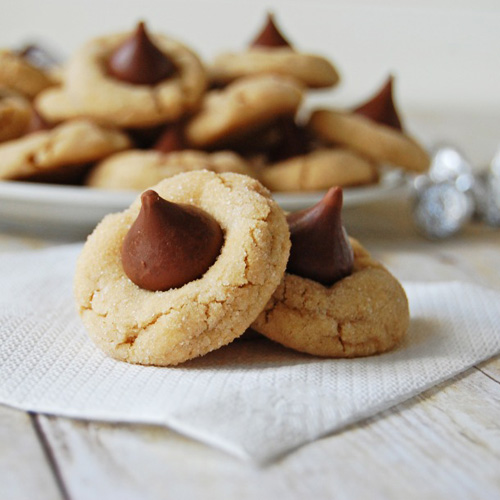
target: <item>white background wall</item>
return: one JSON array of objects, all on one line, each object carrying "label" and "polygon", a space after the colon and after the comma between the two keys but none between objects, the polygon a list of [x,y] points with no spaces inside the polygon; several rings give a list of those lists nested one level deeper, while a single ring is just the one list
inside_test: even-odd
[{"label": "white background wall", "polygon": [[3,0],[0,15],[0,46],[16,46],[28,40],[42,40],[64,55],[68,55],[88,38],[109,32],[127,30],[140,19],[146,20],[150,29],[164,32],[187,42],[207,60],[220,50],[242,48],[258,31],[267,9],[273,10],[283,31],[298,49],[322,53],[332,58],[342,74],[342,84],[332,92],[318,94],[317,99],[339,107],[353,105],[369,96],[383,81],[390,71],[397,76],[396,97],[409,128],[429,145],[442,140],[457,142],[474,162],[485,163],[500,143],[500,0],[422,0],[415,2],[404,0],[354,0],[350,1],[302,0],[188,0],[110,1],[18,0],[14,2]]}]

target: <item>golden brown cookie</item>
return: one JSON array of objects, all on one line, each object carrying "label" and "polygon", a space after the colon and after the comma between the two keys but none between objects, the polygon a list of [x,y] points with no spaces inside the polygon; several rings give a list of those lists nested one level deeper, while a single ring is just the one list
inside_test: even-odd
[{"label": "golden brown cookie", "polygon": [[374,164],[359,155],[344,148],[327,149],[323,148],[307,154],[296,156],[272,165],[262,168],[260,172],[260,180],[268,188],[273,191],[307,191],[324,190],[334,186],[346,187],[364,185],[378,181],[378,174]]},{"label": "golden brown cookie", "polygon": [[158,34],[149,36],[158,50],[173,63],[173,73],[154,84],[132,83],[122,80],[110,75],[107,66],[109,60],[116,50],[128,41],[134,33],[129,32],[106,36],[92,40],[75,53],[65,67],[64,74],[64,84],[61,88],[52,90],[39,96],[36,106],[47,120],[56,122],[73,117],[89,117],[103,124],[124,127],[147,127],[176,120],[197,106],[205,90],[207,79],[204,67],[196,54],[184,45],[168,37]]},{"label": "golden brown cookie", "polygon": [[20,95],[8,89],[0,87],[0,142],[11,140],[21,136],[27,128],[30,121],[31,113],[31,106],[29,101]]},{"label": "golden brown cookie", "polygon": [[5,86],[19,92],[29,98],[34,98],[38,93],[55,84],[50,76],[42,70],[31,65],[27,60],[11,51],[7,50],[0,50],[0,86]]},{"label": "golden brown cookie", "polygon": [[341,145],[356,151],[378,163],[400,167],[413,172],[423,172],[428,169],[430,162],[429,155],[414,139],[401,131],[383,124],[374,121],[360,114],[324,109],[313,112],[310,119],[309,126],[315,134],[325,141],[335,145]]},{"label": "golden brown cookie", "polygon": [[116,130],[106,129],[86,120],[75,120],[60,125],[50,130],[38,131],[15,140],[9,141],[0,145],[0,179],[9,180],[45,180],[50,182],[52,176],[56,176],[58,180],[63,181],[66,174],[71,178],[74,170],[83,164],[101,159],[113,153],[130,147],[130,141],[126,135]]},{"label": "golden brown cookie", "polygon": [[235,153],[229,152],[221,152],[209,153],[188,150],[173,152],[165,154],[158,151],[131,150],[113,155],[93,167],[85,183],[91,187],[118,189],[143,190],[167,178],[183,172],[205,169],[219,173],[228,172],[233,172],[251,176],[256,176],[248,163]]},{"label": "golden brown cookie", "polygon": [[287,273],[271,299],[252,326],[252,328],[273,340],[293,349],[319,356],[332,357],[351,357],[366,356],[386,351],[396,346],[405,335],[409,325],[409,312],[407,299],[404,291],[398,281],[355,240],[350,239],[354,254],[354,267],[351,275],[345,277],[328,287],[309,279]]},{"label": "golden brown cookie", "polygon": [[296,79],[303,86],[313,88],[331,87],[338,82],[339,76],[333,64],[322,56],[305,53],[295,50],[277,28],[272,14],[268,14],[266,23],[261,32],[246,50],[238,53],[227,53],[219,55],[214,61],[209,70],[211,80],[218,85],[226,84],[242,77],[255,75],[276,74]]},{"label": "golden brown cookie", "polygon": [[86,242],[77,264],[74,285],[77,307],[91,338],[104,352],[117,359],[134,363],[154,365],[174,365],[209,352],[226,344],[242,334],[263,308],[283,276],[290,245],[288,228],[283,212],[272,199],[269,192],[257,181],[248,177],[232,173],[218,174],[205,170],[180,174],[163,181],[153,188],[161,198],[176,203],[193,205],[209,214],[223,229],[224,242],[218,258],[201,277],[181,286],[163,291],[152,291],[141,288],[129,279],[124,271],[120,255],[123,242],[140,209],[141,202],[138,198],[131,207],[123,212],[106,216]]},{"label": "golden brown cookie", "polygon": [[242,77],[254,75],[275,74],[293,78],[306,87],[313,88],[331,87],[338,82],[339,76],[335,68],[328,60],[321,56],[296,52],[292,49],[284,47],[285,48],[253,48],[241,53],[227,53],[217,56],[209,70],[211,80],[219,84],[226,84]]},{"label": "golden brown cookie", "polygon": [[226,144],[266,126],[280,117],[287,116],[294,116],[302,100],[303,94],[302,87],[293,80],[285,77],[269,75],[264,75],[239,79],[222,90],[213,90],[208,92],[202,104],[202,108],[186,125],[184,131],[187,142],[193,146],[200,147]]}]

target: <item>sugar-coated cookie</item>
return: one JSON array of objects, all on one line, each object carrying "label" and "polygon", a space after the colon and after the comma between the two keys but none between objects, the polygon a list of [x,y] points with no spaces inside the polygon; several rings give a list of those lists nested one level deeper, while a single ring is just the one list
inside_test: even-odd
[{"label": "sugar-coated cookie", "polygon": [[394,347],[405,336],[409,323],[409,311],[406,295],[398,281],[355,240],[348,237],[341,221],[342,191],[338,186],[330,189],[319,203],[307,209],[287,215],[291,238],[291,249],[286,272],[282,281],[263,311],[252,325],[253,329],[290,348],[315,355],[329,357],[348,357],[365,356],[383,352]]},{"label": "sugar-coated cookie", "polygon": [[209,153],[189,150],[177,151],[165,154],[159,151],[149,150],[130,150],[112,155],[93,167],[86,181],[87,186],[100,188],[142,190],[159,182],[163,179],[185,172],[196,170],[210,170],[218,173],[233,172],[251,176],[256,176],[250,165],[238,155],[229,151]]},{"label": "sugar-coated cookie", "polygon": [[62,181],[66,175],[72,180],[75,169],[83,164],[99,160],[113,153],[130,147],[130,142],[127,136],[121,132],[101,127],[87,120],[74,120],[60,125],[50,130],[43,130],[0,144],[0,179],[7,180],[36,180],[51,181],[54,176],[58,181]]},{"label": "sugar-coated cookie", "polygon": [[376,182],[378,178],[378,174],[374,164],[358,154],[343,148],[321,148],[306,154],[293,157],[277,163],[262,168],[260,172],[261,182],[272,191],[310,191],[327,189],[333,186],[339,186],[343,187],[364,185]]},{"label": "sugar-coated cookie", "polygon": [[45,118],[55,122],[77,116],[89,117],[103,124],[124,127],[147,127],[176,120],[196,107],[205,90],[207,81],[206,72],[198,56],[186,46],[175,40],[160,34],[148,35],[142,22],[134,32],[106,36],[91,40],[75,53],[65,67],[63,87],[38,96],[37,106]]},{"label": "sugar-coated cookie", "polygon": [[197,147],[207,147],[225,145],[268,125],[273,121],[284,116],[294,116],[302,100],[304,89],[293,80],[282,76],[264,75],[242,78],[238,80],[221,90],[213,90],[207,93],[203,101],[200,111],[187,122],[184,132],[187,143]]},{"label": "sugar-coated cookie", "polygon": [[409,323],[408,302],[403,289],[397,280],[356,241],[351,238],[351,242],[354,252],[354,268],[352,274],[327,287],[315,281],[287,273],[270,301],[251,327],[273,340],[296,350],[319,356],[330,357],[351,357],[366,356],[390,350],[397,345],[406,334]]},{"label": "sugar-coated cookie", "polygon": [[[107,354],[119,360],[148,365],[174,365],[209,352],[226,344],[242,334],[262,310],[282,278],[290,247],[289,232],[284,214],[270,196],[270,192],[254,179],[234,173],[217,174],[206,170],[180,174],[163,181],[142,195],[143,207],[140,198],[125,212],[106,216],[88,239],[77,264],[74,285],[78,310],[91,338]],[[163,205],[180,204],[188,211],[192,207],[209,215],[222,229],[223,243],[216,260],[201,277],[165,291],[152,291],[136,284],[125,272],[122,257],[129,237],[143,212],[147,213],[146,196],[156,192]],[[160,245],[162,249],[169,245],[166,241]],[[144,243],[135,239],[138,246]]]}]

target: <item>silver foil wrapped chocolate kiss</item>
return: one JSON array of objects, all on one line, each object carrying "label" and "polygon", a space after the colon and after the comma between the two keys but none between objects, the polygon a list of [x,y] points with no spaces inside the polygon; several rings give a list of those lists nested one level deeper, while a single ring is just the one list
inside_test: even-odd
[{"label": "silver foil wrapped chocolate kiss", "polygon": [[435,150],[428,174],[416,177],[413,186],[413,214],[416,227],[427,237],[433,239],[440,239],[448,237],[458,232],[471,218],[474,212],[475,200],[473,191],[475,183],[475,179],[470,165],[462,154],[456,149],[450,146],[444,146]]}]

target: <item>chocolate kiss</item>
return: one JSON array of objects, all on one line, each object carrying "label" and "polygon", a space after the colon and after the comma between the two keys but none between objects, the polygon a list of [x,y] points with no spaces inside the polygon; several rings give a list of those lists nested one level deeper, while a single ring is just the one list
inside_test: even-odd
[{"label": "chocolate kiss", "polygon": [[133,84],[138,84],[153,85],[167,78],[173,74],[175,70],[174,64],[153,43],[147,34],[144,23],[140,22],[133,35],[124,41],[111,55],[107,63],[107,67],[109,74],[118,79]]},{"label": "chocolate kiss", "polygon": [[173,126],[171,127],[167,127],[156,142],[152,148],[163,153],[169,153],[174,151],[178,151],[184,149],[184,143],[182,135],[177,127]]},{"label": "chocolate kiss", "polygon": [[328,286],[352,273],[353,261],[353,251],[346,233],[341,221],[341,212],[343,195],[341,187],[332,187],[319,203],[308,209],[289,214],[287,218],[291,234],[291,251],[286,272],[308,278]]},{"label": "chocolate kiss", "polygon": [[153,291],[163,291],[181,286],[202,276],[215,261],[220,252],[223,241],[222,231],[218,223],[208,214],[195,206],[175,203],[165,200],[152,190],[148,190],[141,195],[142,207],[136,220],[132,225],[123,242],[121,254],[123,268],[128,277],[141,288]]},{"label": "chocolate kiss", "polygon": [[355,113],[363,115],[377,122],[402,131],[402,125],[394,104],[393,99],[392,90],[393,78],[391,75],[380,91],[367,102],[353,110]]},{"label": "chocolate kiss", "polygon": [[255,47],[259,46],[264,47],[291,47],[291,45],[281,33],[275,24],[274,20],[274,16],[268,12],[266,24],[260,33],[253,41],[249,46]]}]

